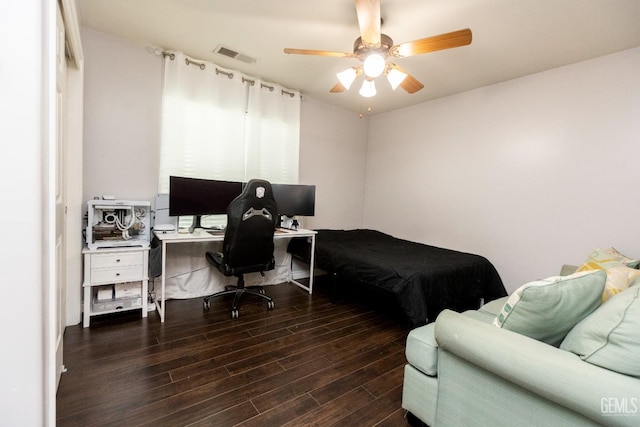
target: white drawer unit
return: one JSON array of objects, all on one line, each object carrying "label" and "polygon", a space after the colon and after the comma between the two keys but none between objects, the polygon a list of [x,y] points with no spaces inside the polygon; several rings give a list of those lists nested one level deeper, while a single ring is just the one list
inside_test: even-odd
[{"label": "white drawer unit", "polygon": [[92,269],[111,268],[115,268],[125,266],[133,266],[142,265],[144,260],[144,253],[137,251],[133,252],[129,251],[117,253],[105,253],[105,251],[95,251],[91,257]]},{"label": "white drawer unit", "polygon": [[[142,317],[147,317],[148,271],[148,261],[149,247],[121,247],[92,249],[85,247],[83,251],[84,261],[84,303],[83,326],[87,328],[90,324],[90,318],[95,315],[138,309],[142,309]],[[131,282],[140,282],[140,292],[126,298],[118,298],[114,296],[113,300],[97,299],[98,291],[111,288],[117,284],[127,283],[131,287]]]},{"label": "white drawer unit", "polygon": [[124,281],[127,282],[140,280],[143,274],[143,266],[139,265],[140,266],[132,266],[113,268],[91,269],[91,282],[94,284],[103,284],[116,283]]}]

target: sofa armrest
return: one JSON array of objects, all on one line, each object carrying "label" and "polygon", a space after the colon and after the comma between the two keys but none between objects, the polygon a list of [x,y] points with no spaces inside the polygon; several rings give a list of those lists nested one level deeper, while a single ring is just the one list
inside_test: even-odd
[{"label": "sofa armrest", "polygon": [[436,340],[441,350],[449,352],[504,379],[532,392],[546,399],[557,403],[601,423],[608,407],[602,407],[611,403],[626,402],[629,408],[639,407],[637,412],[624,416],[607,419],[623,425],[636,425],[640,419],[640,379],[634,378],[592,365],[583,361],[576,355],[508,330],[502,329],[490,324],[483,323],[449,310],[445,310],[437,317],[435,328]]}]

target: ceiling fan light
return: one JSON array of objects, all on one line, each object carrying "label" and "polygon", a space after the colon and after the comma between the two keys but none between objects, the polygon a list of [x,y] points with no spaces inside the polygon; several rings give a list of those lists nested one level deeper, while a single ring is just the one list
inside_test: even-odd
[{"label": "ceiling fan light", "polygon": [[365,79],[361,88],[359,92],[360,95],[367,98],[375,96],[377,92],[376,91],[375,85],[374,81],[369,79]]},{"label": "ceiling fan light", "polygon": [[343,86],[348,90],[357,76],[357,74],[355,68],[349,68],[345,70],[336,74],[338,79]]},{"label": "ceiling fan light", "polygon": [[407,76],[407,74],[395,68],[393,68],[387,73],[387,78],[393,90],[395,90],[402,82]]},{"label": "ceiling fan light", "polygon": [[373,78],[377,77],[382,74],[384,70],[386,65],[385,60],[379,53],[373,53],[368,55],[365,59],[363,63],[363,67],[365,74],[369,77]]}]

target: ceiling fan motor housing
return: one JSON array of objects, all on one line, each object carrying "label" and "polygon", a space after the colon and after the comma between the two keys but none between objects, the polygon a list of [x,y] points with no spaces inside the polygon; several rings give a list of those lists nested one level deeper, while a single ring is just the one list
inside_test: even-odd
[{"label": "ceiling fan motor housing", "polygon": [[374,46],[365,44],[362,40],[362,37],[358,37],[355,41],[353,50],[354,54],[358,56],[361,59],[369,53],[374,51],[382,54],[387,57],[389,49],[393,46],[393,40],[389,36],[385,34],[381,34],[381,41],[380,46]]}]

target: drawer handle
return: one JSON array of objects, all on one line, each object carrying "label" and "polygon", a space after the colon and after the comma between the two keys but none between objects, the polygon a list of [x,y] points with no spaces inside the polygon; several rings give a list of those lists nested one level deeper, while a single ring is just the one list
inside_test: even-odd
[{"label": "drawer handle", "polygon": [[120,259],[116,259],[116,262],[120,262]]},{"label": "drawer handle", "polygon": [[120,273],[116,273],[116,276],[120,276]]}]

